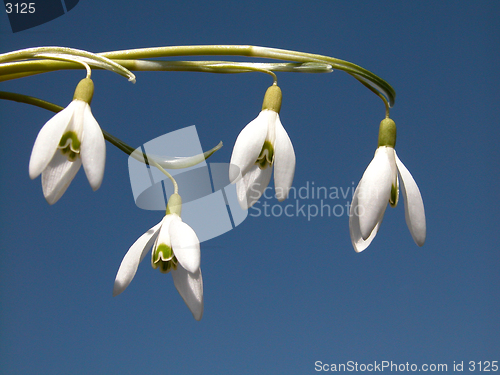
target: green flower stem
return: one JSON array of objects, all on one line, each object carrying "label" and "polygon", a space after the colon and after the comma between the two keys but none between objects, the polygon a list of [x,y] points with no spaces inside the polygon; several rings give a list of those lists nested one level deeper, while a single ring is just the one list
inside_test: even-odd
[{"label": "green flower stem", "polygon": [[178,185],[176,181],[170,173],[168,172],[152,159],[149,159],[149,162],[154,166],[157,168],[170,179],[173,184],[174,190],[174,194],[178,194]]},{"label": "green flower stem", "polygon": [[[151,156],[148,160],[148,155],[138,151],[121,140],[102,129],[101,129],[105,139],[110,143],[128,155],[134,157],[135,159],[148,165],[150,164],[157,166],[164,173],[165,173],[159,163],[163,164],[172,169],[179,169],[198,164],[209,158],[214,153],[222,147],[222,141],[218,145],[202,154],[171,161],[158,161],[157,157]],[[0,99],[15,101],[36,106],[57,113],[64,109],[64,108],[55,104],[33,97],[21,94],[0,91]]]},{"label": "green flower stem", "polygon": [[115,62],[101,55],[96,54],[81,50],[63,47],[37,47],[35,48],[31,48],[0,54],[0,63],[4,63],[14,61],[18,61],[33,58],[46,58],[60,60],[62,59],[82,63],[86,63],[90,65],[109,70],[119,74],[127,78],[131,82],[135,83],[135,75]]},{"label": "green flower stem", "polygon": [[355,64],[342,60],[326,56],[281,49],[254,46],[244,45],[200,45],[196,46],[176,46],[138,49],[108,52],[99,54],[111,59],[137,59],[161,57],[213,55],[220,55],[243,56],[275,59],[299,62],[313,62],[331,65],[333,69],[342,70],[352,75],[359,80],[364,80],[376,90],[381,92],[388,100],[391,107],[395,101],[395,90],[384,80],[367,70]]},{"label": "green flower stem", "polygon": [[[384,80],[367,70],[350,62],[326,56],[281,49],[243,45],[203,45],[199,46],[176,46],[138,49],[107,52],[96,55],[83,51],[81,52],[94,56],[98,56],[112,60],[124,70],[129,66],[132,71],[143,63],[146,70],[153,69],[154,64],[146,64],[137,60],[148,58],[186,56],[241,56],[291,61],[297,63],[322,65],[332,69],[341,70],[351,75],[374,92],[379,93],[385,97],[390,107],[395,103],[395,90]],[[236,68],[238,63],[229,63],[232,67],[223,66],[219,68],[211,62],[196,62],[175,62],[169,67],[173,70],[191,70],[217,72],[227,73],[244,72],[245,68],[240,71]],[[51,63],[61,65],[54,65],[41,61],[46,66],[42,69],[40,65],[33,65],[30,75],[41,70],[46,71],[60,69],[74,69],[80,67],[70,63],[52,61]],[[0,63],[27,58],[19,51],[8,54],[0,55]],[[16,70],[10,72],[2,71],[5,66],[0,66],[1,81],[6,79],[5,75],[10,78],[20,76],[12,76],[13,73],[19,74],[27,71]],[[32,51],[30,56],[34,57],[33,51],[39,51],[36,53],[50,53],[42,49],[49,48],[53,52],[59,47],[42,47],[23,51]],[[167,70],[168,62],[163,65],[156,62],[158,70]],[[66,53],[68,49],[61,48],[60,53]],[[132,66],[128,65],[123,59],[131,61]],[[263,68],[268,71],[273,69]]]},{"label": "green flower stem", "polygon": [[91,69],[89,65],[86,61],[82,60],[75,60],[70,57],[66,55],[48,54],[41,54],[37,56],[55,60],[71,62],[75,62],[82,65],[86,70],[87,73],[86,78],[91,78]]},{"label": "green flower stem", "polygon": [[385,117],[388,118],[390,117],[390,106],[386,98],[378,91],[368,84],[363,80],[358,78],[359,77],[354,77],[359,80],[358,81],[370,90],[375,94],[380,97],[380,98],[384,103],[386,111],[386,113]]},{"label": "green flower stem", "polygon": [[[278,67],[279,64],[274,64],[270,63],[266,64],[242,63],[219,61],[157,61],[135,60],[116,60],[120,65],[126,66],[135,71],[156,71],[160,70],[169,71],[193,71],[215,73],[224,73],[228,74],[237,73],[243,73],[255,71],[271,75],[274,82],[277,82],[276,74],[271,70],[280,69],[286,69],[290,72],[290,69],[299,68],[306,69],[309,67],[298,66],[295,63],[294,66],[285,66],[288,64],[282,64]],[[310,69],[319,70],[317,66]],[[323,72],[329,68],[323,67]]]},{"label": "green flower stem", "polygon": [[33,97],[21,94],[14,93],[8,92],[0,91],[0,99],[9,100],[18,102],[33,105],[57,113],[64,109],[64,108],[49,102]]},{"label": "green flower stem", "polygon": [[[220,69],[221,71],[230,73],[235,70],[233,69],[238,69],[238,66],[232,63],[222,64],[218,63],[220,64],[211,64],[206,67],[209,69],[214,69],[218,70]],[[245,69],[247,69],[251,71],[259,72],[271,75],[273,78],[273,83],[277,85],[277,77],[275,73],[267,69],[260,68],[256,66],[249,66]]]},{"label": "green flower stem", "polygon": [[0,82],[22,78],[29,76],[30,76],[47,72],[48,71],[37,71],[39,72],[21,73],[16,73],[4,75],[0,75]]},{"label": "green flower stem", "polygon": [[311,73],[329,73],[333,70],[330,65],[321,63],[253,63],[222,61],[175,61],[153,60],[125,60],[117,59],[116,62],[134,71],[191,71],[227,74],[242,73],[246,73],[254,71],[261,71],[265,73],[272,72],[288,72]]},{"label": "green flower stem", "polygon": [[[134,71],[190,71],[225,74],[246,73],[254,71],[261,71],[265,73],[272,72],[325,73],[329,73],[333,71],[331,65],[319,63],[251,63],[220,61],[176,61],[132,60],[114,60],[115,62],[128,69]],[[75,63],[44,60],[38,60],[36,61],[28,61],[0,64],[0,82],[29,76],[51,71],[71,69],[81,69],[80,65]]]}]

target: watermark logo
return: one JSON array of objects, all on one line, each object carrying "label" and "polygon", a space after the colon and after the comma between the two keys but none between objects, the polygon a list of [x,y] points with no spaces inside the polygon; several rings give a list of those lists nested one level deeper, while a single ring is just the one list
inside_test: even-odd
[{"label": "watermark logo", "polygon": [[13,33],[14,33],[35,27],[53,20],[63,15],[73,9],[78,4],[79,0],[42,0],[27,2],[21,2],[8,0],[4,0],[5,8]]},{"label": "watermark logo", "polygon": [[[276,201],[273,193],[274,189],[269,186],[265,188],[261,197],[249,210],[250,217],[287,217],[302,218],[308,221],[321,218],[337,218],[349,216],[352,197],[354,195],[355,187],[354,182],[349,186],[319,186],[313,181],[306,181],[305,185],[298,187],[292,186],[289,191],[287,200],[280,203]],[[363,214],[363,210],[358,208],[356,214]],[[254,188],[252,186],[250,195],[252,198],[252,192]]]},{"label": "watermark logo", "polygon": [[[231,230],[243,222],[248,215],[248,211],[240,208],[237,198],[235,185],[229,182],[229,163],[211,163],[203,162],[197,165],[183,169],[169,169],[168,171],[175,179],[179,186],[179,193],[183,199],[182,210],[182,220],[193,228],[201,242],[217,237]],[[135,203],[139,208],[147,210],[160,210],[165,211],[168,198],[174,191],[171,181],[158,169],[147,165],[129,156],[128,164],[130,180]],[[203,153],[199,138],[194,125],[161,136],[146,143],[137,150],[141,152],[153,155],[160,155],[166,159],[173,159],[177,157],[187,157]]]}]

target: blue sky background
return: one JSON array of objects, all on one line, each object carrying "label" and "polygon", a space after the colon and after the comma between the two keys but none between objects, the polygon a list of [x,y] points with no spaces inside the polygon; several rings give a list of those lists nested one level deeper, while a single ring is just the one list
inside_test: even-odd
[{"label": "blue sky background", "polygon": [[[1,126],[1,308],[0,365],[4,374],[235,374],[316,374],[314,362],[333,363],[389,361],[413,364],[452,363],[475,361],[500,361],[500,295],[499,250],[496,237],[498,223],[499,99],[499,1],[329,1],[179,2],[82,0],[72,11],[48,23],[13,35],[6,14],[0,16],[0,52],[36,46],[66,46],[97,52],[153,46],[203,44],[251,44],[323,54],[351,61],[386,79],[398,92],[391,116],[398,126],[397,153],[420,185],[427,216],[427,242],[421,249],[414,244],[404,219],[404,205],[387,209],[379,234],[368,249],[356,255],[350,241],[347,215],[315,217],[249,217],[233,231],[201,244],[205,305],[203,320],[196,322],[175,289],[171,277],[152,270],[146,258],[126,292],[114,298],[110,295],[118,267],[130,244],[162,218],[161,211],[144,211],[134,206],[126,155],[107,143],[106,173],[101,188],[93,193],[81,170],[61,200],[50,207],[42,196],[40,179],[31,181],[28,175],[29,156],[38,131],[53,114],[41,109],[13,102],[0,102]],[[270,78],[262,74],[219,75],[196,73],[138,72],[135,86],[111,72],[93,71],[95,91],[91,110],[102,128],[135,146],[182,127],[196,125],[204,150],[223,140],[224,146],[210,161],[228,163],[236,137],[244,126],[258,115]],[[297,158],[294,186],[355,187],[372,158],[377,144],[378,126],[384,115],[383,102],[350,76],[338,71],[323,75],[280,73],[277,78],[284,95],[280,117],[293,143]],[[0,90],[31,95],[65,106],[71,101],[75,86],[85,73],[67,70],[0,84]],[[321,205],[321,200],[312,197],[280,203],[274,199],[260,200],[271,205]],[[350,198],[328,199],[323,204],[346,206]]]}]

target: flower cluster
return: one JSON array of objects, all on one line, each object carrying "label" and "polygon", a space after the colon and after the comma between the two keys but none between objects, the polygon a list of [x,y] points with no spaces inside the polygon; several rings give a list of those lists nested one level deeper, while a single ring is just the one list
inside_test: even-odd
[{"label": "flower cluster", "polygon": [[[418,186],[410,173],[397,156],[395,149],[396,137],[396,125],[389,117],[389,105],[394,102],[395,92],[385,81],[356,65],[320,55],[310,55],[312,61],[304,62],[305,53],[255,47],[251,55],[261,57],[295,59],[293,64],[267,65],[261,64],[257,67],[251,64],[198,62],[191,64],[176,64],[177,68],[196,69],[228,73],[258,71],[273,74],[275,82],[265,93],[261,113],[238,134],[230,160],[229,179],[236,187],[237,199],[242,209],[247,210],[258,201],[274,176],[275,196],[280,201],[287,199],[294,178],[296,163],[295,152],[291,141],[280,120],[282,93],[274,73],[261,67],[267,66],[286,71],[323,72],[335,69],[345,70],[372,90],[378,92],[385,102],[387,115],[380,125],[378,145],[373,159],[364,173],[354,193],[349,216],[350,237],[355,251],[359,253],[368,247],[378,232],[388,204],[396,206],[399,199],[399,186],[401,182],[407,225],[416,244],[422,247],[426,238],[426,222],[423,202]],[[0,55],[0,65],[11,60],[23,65],[26,58],[47,58],[81,64],[87,69],[87,77],[77,85],[72,102],[44,125],[35,140],[29,164],[29,174],[32,180],[41,175],[43,195],[49,204],[54,204],[63,196],[82,164],[90,185],[94,191],[100,187],[103,179],[106,155],[105,139],[102,130],[92,114],[90,106],[95,87],[90,77],[90,64],[116,72],[135,82],[135,76],[123,66],[101,54],[97,55],[85,51],[56,47],[41,47]],[[203,154],[171,161],[141,153],[106,133],[107,139],[133,157],[158,168],[170,178],[174,186],[174,193],[169,198],[164,218],[134,242],[125,255],[119,267],[114,284],[113,296],[119,295],[128,287],[135,275],[142,260],[151,250],[151,266],[163,273],[171,273],[174,285],[196,320],[202,319],[204,307],[202,275],[200,265],[200,241],[193,229],[181,219],[182,200],[178,192],[177,182],[164,168],[184,168],[200,163],[219,149],[221,145]],[[225,55],[230,46],[198,46],[211,54],[224,50]],[[141,66],[151,68],[161,66],[159,62],[141,61]],[[155,56],[161,51],[148,48],[148,52]],[[112,56],[121,56],[119,51]]]}]

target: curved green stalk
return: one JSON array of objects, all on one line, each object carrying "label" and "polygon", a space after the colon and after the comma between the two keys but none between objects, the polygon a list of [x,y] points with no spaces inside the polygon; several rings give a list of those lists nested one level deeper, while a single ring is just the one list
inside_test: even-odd
[{"label": "curved green stalk", "polygon": [[176,181],[170,173],[168,172],[161,166],[153,160],[152,159],[148,159],[150,163],[158,169],[170,179],[173,184],[174,190],[174,194],[178,194],[178,185]]},{"label": "curved green stalk", "polygon": [[83,62],[87,64],[109,70],[119,74],[127,78],[131,82],[135,83],[135,75],[125,68],[113,61],[101,55],[91,53],[87,51],[64,47],[36,47],[0,54],[0,63],[23,60],[31,58],[46,58],[60,60],[60,59],[78,62]]},{"label": "curved green stalk", "polygon": [[[132,70],[142,67],[146,70],[192,70],[227,73],[244,72],[245,68],[235,65],[239,63],[227,63],[233,67],[222,66],[217,68],[217,63],[211,62],[144,62],[139,59],[162,57],[191,56],[244,56],[258,58],[265,58],[290,61],[305,64],[318,64],[329,69],[341,70],[351,75],[359,81],[384,96],[391,107],[395,101],[395,90],[386,81],[369,71],[353,63],[327,56],[281,49],[244,45],[200,45],[196,46],[177,46],[137,49],[107,52],[95,55],[84,51],[79,52],[112,60],[117,65],[124,69],[128,67]],[[33,61],[24,64],[32,64],[30,72],[17,70],[22,67],[16,64],[13,71],[8,69],[13,67],[0,64],[0,80],[10,79],[28,75],[36,74],[40,71],[46,71],[60,69],[74,69],[79,67],[75,64],[60,62],[39,62],[36,66]],[[20,50],[9,54],[0,55],[0,63],[24,58]],[[49,53],[42,48],[59,48],[61,47],[41,47],[22,51],[37,51],[37,53]],[[64,53],[67,49],[61,48],[59,53]],[[248,63],[247,69],[256,70],[248,67],[252,63]],[[271,71],[276,69],[262,68]]]},{"label": "curved green stalk", "polygon": [[[331,65],[319,63],[252,63],[221,61],[178,61],[146,60],[115,60],[118,64],[132,71],[187,71],[226,74],[246,73],[254,71],[259,71],[308,73],[329,73],[333,71]],[[36,61],[26,61],[0,64],[0,82],[58,70],[75,69],[82,68],[76,63],[46,60],[38,60]]]},{"label": "curved green stalk", "polygon": [[384,103],[386,111],[385,117],[388,118],[390,117],[390,106],[387,100],[381,93],[376,90],[371,86],[364,81],[364,80],[359,78],[359,77],[354,76],[358,81],[370,90],[375,94],[380,97],[380,98]]},{"label": "curved green stalk", "polygon": [[137,59],[161,57],[188,56],[211,55],[223,55],[242,56],[266,58],[299,62],[314,62],[327,64],[331,65],[333,69],[341,70],[365,80],[375,89],[387,97],[389,103],[392,107],[395,101],[395,90],[384,80],[367,70],[355,64],[342,60],[322,55],[306,53],[289,50],[246,45],[199,45],[195,46],[176,46],[136,49],[101,53],[101,55],[111,59]]}]

